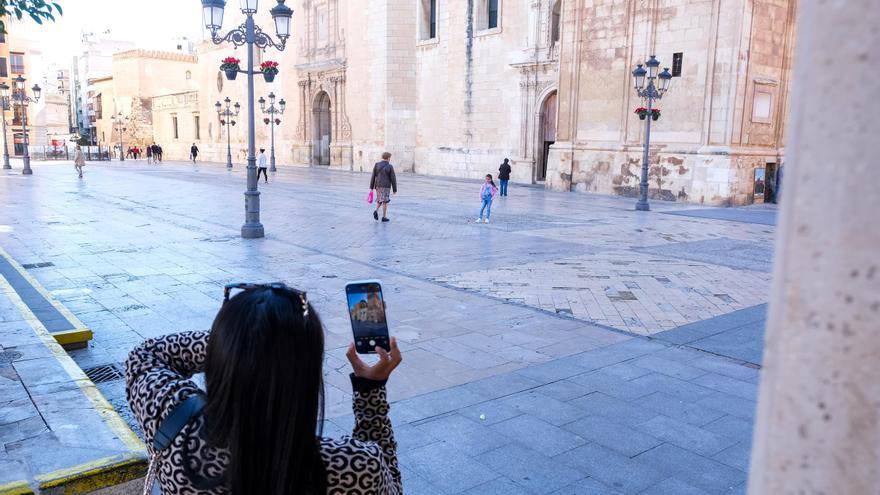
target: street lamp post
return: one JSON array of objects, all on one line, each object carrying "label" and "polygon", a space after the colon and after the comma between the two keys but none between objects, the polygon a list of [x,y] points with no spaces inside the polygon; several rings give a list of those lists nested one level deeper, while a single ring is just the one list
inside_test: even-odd
[{"label": "street lamp post", "polygon": [[277,5],[270,10],[275,26],[278,43],[255,24],[253,17],[257,10],[258,0],[240,0],[241,12],[247,16],[243,24],[222,36],[217,35],[221,27],[226,0],[201,0],[203,8],[203,18],[206,29],[211,32],[212,41],[216,44],[231,42],[235,47],[247,45],[247,70],[243,71],[247,76],[248,84],[248,141],[246,207],[245,222],[241,229],[242,238],[264,238],[264,228],[260,221],[260,199],[257,187],[257,177],[255,147],[254,76],[254,46],[262,49],[271,46],[282,52],[290,35],[290,23],[293,11],[285,5],[285,0],[277,0]]},{"label": "street lamp post", "polygon": [[35,103],[39,101],[41,94],[41,89],[39,85],[35,84],[31,89],[33,93],[33,97],[27,96],[25,85],[26,79],[20,75],[13,80],[13,85],[11,95],[9,94],[10,88],[4,83],[0,84],[0,91],[4,100],[11,98],[13,109],[16,101],[18,102],[21,114],[23,141],[23,175],[32,175],[32,170],[30,166],[29,145],[27,126],[27,115],[26,110],[28,103]]},{"label": "street lamp post", "polygon": [[114,118],[114,125],[116,128],[119,135],[119,141],[120,161],[124,161],[125,159],[123,136],[123,133],[128,129],[124,125],[127,120],[120,111]]},{"label": "street lamp post", "polygon": [[[672,77],[667,67],[658,75],[660,63],[652,54],[649,59],[644,65],[647,66],[647,70],[640,63],[632,73],[635,88],[639,97],[646,100],[646,130],[640,186],[640,196],[635,208],[639,211],[649,211],[648,192],[649,150],[650,145],[651,121],[659,118],[659,112],[655,115],[652,106],[655,100],[660,100],[669,88]],[[659,83],[655,85],[657,78]]]},{"label": "street lamp post", "polygon": [[[230,126],[233,126],[237,123],[232,119],[240,114],[240,105],[237,101],[232,107],[230,105],[231,101],[229,97],[224,98],[225,110],[219,101],[214,104],[218,114],[221,119],[221,124],[226,126],[227,140],[227,169],[232,169],[233,167],[231,153]],[[232,109],[234,106],[234,112]]]},{"label": "street lamp post", "polygon": [[283,98],[278,102],[278,106],[275,105],[275,94],[272,92],[269,93],[269,107],[265,108],[266,100],[262,96],[259,100],[259,103],[261,110],[264,114],[269,115],[268,123],[271,128],[271,143],[270,170],[272,172],[276,172],[275,148],[274,131],[275,124],[280,124],[280,120],[274,116],[283,114],[287,104]]},{"label": "street lamp post", "polygon": [[2,105],[2,122],[3,144],[3,170],[9,170],[12,168],[10,164],[7,140],[6,117],[6,113],[10,108],[9,96],[8,95],[9,87],[5,82],[0,84],[0,90],[3,93],[0,97],[0,105]]}]

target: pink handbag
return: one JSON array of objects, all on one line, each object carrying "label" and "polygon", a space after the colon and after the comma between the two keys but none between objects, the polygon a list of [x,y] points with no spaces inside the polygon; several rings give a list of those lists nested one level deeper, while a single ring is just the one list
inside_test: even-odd
[{"label": "pink handbag", "polygon": [[368,194],[367,198],[367,202],[371,204],[372,204],[375,198],[374,195],[374,190],[371,189]]}]

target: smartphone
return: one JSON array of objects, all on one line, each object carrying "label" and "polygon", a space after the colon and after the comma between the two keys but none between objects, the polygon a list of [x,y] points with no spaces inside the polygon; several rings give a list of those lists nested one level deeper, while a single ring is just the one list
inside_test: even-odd
[{"label": "smartphone", "polygon": [[380,281],[376,280],[351,281],[345,286],[347,302],[353,331],[356,352],[360,354],[374,354],[377,346],[390,352],[389,333],[386,314],[386,307]]}]

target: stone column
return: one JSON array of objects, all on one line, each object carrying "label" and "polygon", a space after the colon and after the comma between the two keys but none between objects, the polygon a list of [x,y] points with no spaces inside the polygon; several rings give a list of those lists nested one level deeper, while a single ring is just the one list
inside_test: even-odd
[{"label": "stone column", "polygon": [[880,43],[880,4],[875,0],[801,1],[788,141],[790,153],[782,180],[782,212],[778,235],[775,269],[749,487],[750,495],[815,494],[876,494],[880,483],[880,256],[880,224],[877,217],[880,204],[880,170],[877,166],[877,121],[880,111],[880,56],[875,49]]}]

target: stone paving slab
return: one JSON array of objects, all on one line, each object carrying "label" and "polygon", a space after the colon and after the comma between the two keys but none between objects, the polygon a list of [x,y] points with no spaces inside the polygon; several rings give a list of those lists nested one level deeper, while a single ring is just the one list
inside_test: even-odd
[{"label": "stone paving slab", "polygon": [[[737,325],[706,323],[718,332],[690,329],[664,341],[631,337],[638,333],[664,335],[663,331],[725,315],[766,302],[769,274],[728,260],[730,241],[770,245],[773,226],[664,214],[688,207],[656,202],[651,213],[633,212],[631,200],[515,187],[493,207],[492,225],[475,225],[477,181],[453,181],[400,174],[401,193],[393,198],[390,224],[375,223],[363,198],[368,175],[325,170],[284,168],[260,186],[267,238],[248,242],[239,238],[244,172],[208,165],[94,164],[81,182],[66,167],[38,166],[31,182],[0,173],[0,194],[10,202],[0,213],[0,244],[22,263],[34,266],[28,271],[92,329],[95,337],[88,349],[72,353],[81,366],[121,362],[133,346],[145,338],[183,330],[209,328],[226,282],[282,280],[306,289],[327,327],[327,435],[343,434],[352,427],[344,349],[351,338],[342,289],[349,279],[378,278],[384,281],[392,329],[407,356],[388,388],[408,493],[742,493],[758,369],[690,345],[701,338],[718,337],[705,345],[740,347],[755,342],[745,332],[725,334],[759,320],[749,319]],[[117,380],[99,387],[125,416],[124,389]],[[716,259],[691,260],[687,246],[702,241]],[[487,280],[502,282],[514,299],[482,285]],[[676,463],[690,463],[704,470],[695,474]],[[673,246],[663,254],[648,252],[655,246]],[[0,322],[9,318],[0,300]],[[22,339],[14,328],[6,339]],[[602,318],[589,318],[597,306]]]},{"label": "stone paving slab", "polygon": [[765,302],[771,274],[767,273],[739,270],[715,264],[685,261],[678,258],[650,253],[628,252],[590,254],[522,264],[501,268],[478,270],[433,278],[438,282],[548,311],[572,316],[589,322],[621,329],[637,334],[648,335],[678,327],[687,323],[700,321]]},{"label": "stone paving slab", "polygon": [[744,240],[724,239],[713,239],[637,248],[638,251],[713,264],[741,270],[759,271],[769,273],[772,268],[772,256],[773,248],[772,244]]},{"label": "stone paving slab", "polygon": [[675,211],[665,211],[666,214],[707,218],[736,222],[751,223],[775,226],[777,221],[777,211],[774,205],[756,205],[755,207],[747,208],[711,208],[691,209]]},{"label": "stone paving slab", "polygon": [[653,335],[655,339],[676,344],[682,344],[692,348],[732,358],[759,366],[762,361],[764,334],[767,311],[767,304],[760,304],[711,319],[693,323]]},{"label": "stone paving slab", "polygon": [[[657,366],[648,374],[622,372],[626,367],[636,368],[645,361],[675,363],[662,357],[671,347],[633,339],[571,356],[571,361],[602,363],[594,372],[621,378],[615,390],[597,391],[583,381],[582,369],[574,368],[540,380],[523,381],[529,368],[492,377],[492,384],[504,392],[483,395],[464,385],[393,403],[391,412],[400,446],[400,458],[407,492],[419,494],[499,493],[719,494],[744,493],[753,421],[741,418],[742,411],[728,409],[729,404],[747,400],[753,413],[757,384],[729,378],[719,382],[716,374],[704,369],[701,376],[678,380],[678,368]],[[695,352],[694,367],[717,361],[731,367],[746,367],[721,357]],[[350,415],[329,420],[329,431],[347,432],[354,422]],[[452,408],[424,408],[424,404],[442,403],[452,397],[469,397]],[[666,377],[637,384],[646,376]],[[671,383],[680,383],[677,394],[671,392]],[[630,389],[633,393],[619,393],[619,389]]]}]

